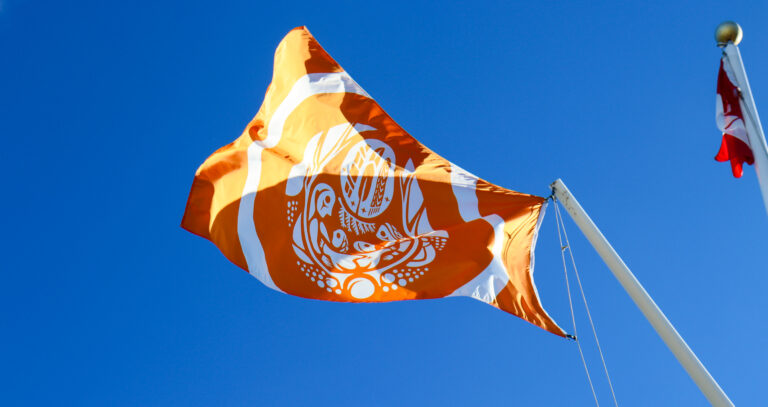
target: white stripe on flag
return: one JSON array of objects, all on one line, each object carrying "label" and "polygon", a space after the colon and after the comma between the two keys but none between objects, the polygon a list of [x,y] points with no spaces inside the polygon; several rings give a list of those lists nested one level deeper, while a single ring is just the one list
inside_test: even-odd
[{"label": "white stripe on flag", "polygon": [[341,93],[352,93],[370,97],[345,71],[336,73],[319,73],[309,74],[299,78],[271,117],[267,130],[267,137],[263,140],[255,140],[247,149],[248,165],[248,171],[244,188],[241,197],[238,215],[238,235],[243,253],[248,267],[249,273],[271,288],[281,291],[274,283],[269,272],[261,242],[255,228],[254,217],[254,210],[255,198],[259,186],[261,175],[261,157],[263,150],[271,148],[277,145],[281,138],[285,122],[294,109],[309,97],[320,94]]},{"label": "white stripe on flag", "polygon": [[452,163],[450,176],[453,192],[457,202],[460,214],[466,223],[478,219],[483,219],[494,229],[494,242],[491,250],[493,258],[488,266],[477,276],[453,292],[450,296],[468,296],[490,304],[494,301],[497,295],[507,283],[509,279],[501,259],[504,235],[504,220],[499,216],[494,214],[483,217],[480,216],[476,191],[477,177]]}]

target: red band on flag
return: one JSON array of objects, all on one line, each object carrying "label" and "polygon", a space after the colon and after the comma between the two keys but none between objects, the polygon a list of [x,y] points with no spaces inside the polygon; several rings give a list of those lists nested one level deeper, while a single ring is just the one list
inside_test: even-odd
[{"label": "red band on flag", "polygon": [[738,138],[735,137],[724,133],[720,149],[714,160],[721,162],[730,161],[734,177],[739,178],[743,175],[743,170],[742,166],[744,162],[750,165],[754,163],[752,152],[748,145]]}]

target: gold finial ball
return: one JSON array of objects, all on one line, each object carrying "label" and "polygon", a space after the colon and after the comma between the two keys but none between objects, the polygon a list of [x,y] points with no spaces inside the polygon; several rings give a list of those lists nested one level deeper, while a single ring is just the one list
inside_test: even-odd
[{"label": "gold finial ball", "polygon": [[715,32],[715,38],[718,44],[722,46],[726,45],[729,41],[734,43],[732,44],[737,45],[742,41],[743,33],[741,28],[736,22],[730,21],[726,21],[720,24],[719,24]]}]

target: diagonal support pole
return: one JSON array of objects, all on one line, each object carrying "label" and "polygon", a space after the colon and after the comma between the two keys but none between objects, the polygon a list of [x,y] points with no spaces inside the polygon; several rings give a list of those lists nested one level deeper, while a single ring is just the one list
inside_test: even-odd
[{"label": "diagonal support pole", "polygon": [[561,203],[585,236],[596,250],[605,263],[652,326],[712,405],[716,407],[732,407],[733,404],[656,304],[606,239],[562,181],[560,178],[550,185],[556,197]]}]

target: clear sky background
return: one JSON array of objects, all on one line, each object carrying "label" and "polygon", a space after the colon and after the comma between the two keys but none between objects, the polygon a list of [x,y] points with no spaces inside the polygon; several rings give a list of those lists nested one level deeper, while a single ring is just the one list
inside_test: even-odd
[{"label": "clear sky background", "polygon": [[[760,1],[561,2],[257,2],[138,2],[1,0],[0,5],[0,165],[3,173],[0,304],[0,404],[7,406],[46,405],[108,406],[401,405],[590,406],[593,402],[576,345],[482,303],[467,298],[356,305],[305,300],[272,291],[226,260],[212,244],[178,227],[195,170],[212,151],[236,138],[258,109],[271,78],[273,50],[290,28],[305,24],[325,48],[407,131],[433,150],[487,180],[518,191],[548,196],[551,181],[562,178],[737,406],[766,405],[767,362],[768,220],[751,166],[740,181],[732,178],[729,165],[713,161],[721,139],[714,120],[716,77],[720,54],[712,35],[721,20],[738,20],[746,33],[741,49],[758,107],[768,117],[768,3]],[[702,406],[707,402],[571,221],[567,225],[620,406]],[[540,232],[535,276],[544,305],[561,325],[572,331],[552,206]],[[612,403],[582,308],[577,308],[582,341],[602,406]]]}]

